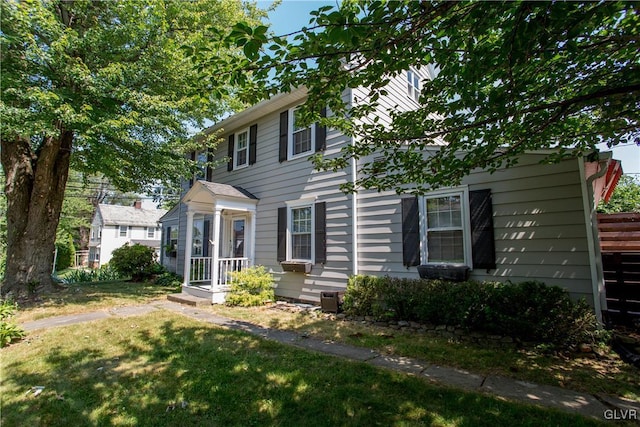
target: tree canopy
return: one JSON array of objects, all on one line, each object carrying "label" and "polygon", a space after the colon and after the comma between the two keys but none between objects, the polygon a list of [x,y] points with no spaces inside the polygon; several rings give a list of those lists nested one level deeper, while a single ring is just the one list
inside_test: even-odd
[{"label": "tree canopy", "polygon": [[215,51],[220,57],[233,58],[239,51],[232,49],[222,50],[207,36],[209,31],[225,29],[229,23],[244,20],[256,25],[263,13],[253,6],[230,0],[170,1],[152,0],[142,3],[137,0],[111,2],[49,1],[2,2],[2,98],[0,104],[2,140],[6,145],[19,136],[29,138],[31,152],[36,152],[45,137],[59,135],[61,126],[74,132],[72,164],[78,172],[101,173],[122,190],[137,189],[158,179],[171,179],[187,165],[175,144],[187,141],[195,129],[201,127],[204,119],[214,120],[240,104],[231,97],[214,99],[211,94],[230,85],[228,80],[202,78],[210,74],[193,66],[186,55],[188,46]]},{"label": "tree canopy", "polygon": [[214,120],[241,104],[232,96],[236,86],[229,76],[193,64],[189,59],[189,49],[196,48],[207,55],[233,62],[241,52],[236,46],[223,47],[212,34],[227,33],[230,23],[241,21],[257,26],[264,13],[252,3],[232,0],[144,0],[95,1],[87,0],[2,1],[0,17],[1,91],[0,107],[1,159],[6,178],[7,222],[7,269],[1,293],[34,288],[33,283],[51,286],[50,274],[54,242],[70,165],[78,172],[90,174],[101,173],[122,191],[139,190],[159,181],[171,181],[194,170],[194,165],[184,155],[185,151],[204,146],[209,141],[192,139],[193,128],[201,126],[205,119]]},{"label": "tree canopy", "polygon": [[[570,156],[597,155],[597,144],[640,144],[640,16],[637,2],[422,2],[405,0],[389,2],[369,1],[343,1],[338,7],[326,6],[314,12],[308,26],[293,35],[265,37],[259,28],[236,27],[236,43],[244,48],[247,58],[240,68],[254,71],[270,93],[304,85],[309,89],[309,106],[328,105],[335,114],[327,123],[356,137],[356,143],[343,149],[343,156],[331,159],[315,158],[316,166],[321,169],[344,169],[352,157],[361,158],[377,151],[393,161],[386,164],[386,173],[381,175],[378,164],[362,162],[358,183],[346,189],[363,188],[404,190],[407,183],[416,191],[456,184],[474,168],[495,169],[513,164],[522,153],[533,150],[549,150],[545,161],[552,162]],[[422,82],[419,106],[412,112],[392,112],[392,123],[377,123],[372,114],[388,80],[412,68],[435,66],[437,77]],[[369,90],[368,104],[353,109],[339,97],[346,87],[365,87]],[[431,145],[439,137],[448,144],[435,148]],[[415,154],[429,152],[429,157]]]},{"label": "tree canopy", "polygon": [[625,213],[629,212],[640,213],[640,178],[635,178],[631,175],[622,175],[609,201],[607,202],[601,201],[598,207],[598,212],[610,214],[613,213]]}]

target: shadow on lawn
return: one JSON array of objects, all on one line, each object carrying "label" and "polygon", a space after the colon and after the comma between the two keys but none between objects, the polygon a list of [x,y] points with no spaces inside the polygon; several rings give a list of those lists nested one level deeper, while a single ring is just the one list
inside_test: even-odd
[{"label": "shadow on lawn", "polygon": [[[366,365],[288,347],[236,331],[206,326],[193,326],[193,322],[182,319],[167,320],[167,314],[156,313],[146,317],[151,321],[141,327],[135,324],[143,320],[121,319],[93,323],[91,329],[60,328],[57,334],[30,345],[44,345],[56,336],[64,341],[50,349],[43,348],[43,363],[27,363],[19,359],[3,366],[6,373],[2,417],[2,426],[33,425],[63,426],[74,425],[293,425],[450,425],[466,426],[527,425],[591,425],[593,422],[556,412],[508,403],[485,396],[431,386],[421,379],[385,371]],[[24,393],[36,384],[46,388],[39,396]]]},{"label": "shadow on lawn", "polygon": [[36,308],[59,307],[76,304],[86,304],[100,302],[106,299],[127,301],[136,301],[163,296],[176,291],[176,287],[168,286],[159,286],[151,282],[136,282],[120,280],[116,281],[90,282],[59,285],[57,291],[43,294],[38,294],[18,300],[20,310],[28,310]]},{"label": "shadow on lawn", "polygon": [[375,349],[384,354],[412,357],[430,363],[464,369],[474,372],[486,374],[497,374],[521,380],[571,389],[588,393],[600,393],[623,396],[640,396],[640,379],[637,368],[624,362],[613,353],[602,356],[592,354],[555,352],[513,347],[503,347],[470,343],[456,338],[448,338],[429,333],[395,329],[354,321],[331,320],[319,318],[314,319],[307,313],[299,312],[296,321],[283,321],[278,318],[269,319],[268,326],[273,329],[286,329],[301,334],[308,334],[356,346]]}]

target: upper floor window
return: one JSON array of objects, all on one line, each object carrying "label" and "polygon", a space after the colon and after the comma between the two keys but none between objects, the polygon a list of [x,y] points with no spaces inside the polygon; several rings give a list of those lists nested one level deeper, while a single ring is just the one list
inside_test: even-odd
[{"label": "upper floor window", "polygon": [[153,227],[147,227],[147,237],[148,239],[152,239],[155,238],[155,228]]},{"label": "upper floor window", "polygon": [[228,137],[227,166],[227,171],[231,171],[243,168],[256,163],[257,159],[257,137],[258,125],[253,123],[248,129],[244,129],[239,132],[230,134]]},{"label": "upper floor window", "polygon": [[313,141],[315,134],[314,126],[301,127],[300,122],[299,112],[298,108],[290,109],[290,133],[291,137],[289,138],[290,142],[290,148],[289,153],[290,157],[294,157],[312,152],[313,147]]},{"label": "upper floor window", "polygon": [[127,237],[128,233],[128,231],[129,227],[127,226],[120,225],[119,228],[119,236],[122,237]]},{"label": "upper floor window", "polygon": [[203,151],[198,151],[196,154],[196,160],[198,167],[198,171],[195,177],[196,180],[201,180],[206,178],[206,173],[208,157],[207,150]]},{"label": "upper floor window", "polygon": [[416,72],[412,70],[407,70],[407,88],[409,97],[419,103],[420,94],[421,90],[420,85],[420,78]]},{"label": "upper floor window", "polygon": [[249,152],[249,133],[248,129],[236,134],[235,152],[234,155],[235,159],[235,163],[234,168],[238,168],[242,167],[247,166],[248,162]]},{"label": "upper floor window", "polygon": [[[326,149],[327,131],[325,127],[317,123],[306,127],[301,125],[301,120],[299,107],[295,107],[288,110],[284,110],[280,114],[279,141],[279,161],[282,162],[303,157],[315,152],[323,151]],[[321,117],[326,117],[326,108],[322,108],[320,112]]]}]

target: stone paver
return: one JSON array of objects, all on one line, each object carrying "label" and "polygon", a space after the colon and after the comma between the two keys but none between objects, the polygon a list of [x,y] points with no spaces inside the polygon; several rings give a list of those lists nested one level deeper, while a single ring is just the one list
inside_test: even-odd
[{"label": "stone paver", "polygon": [[462,388],[468,390],[476,390],[480,388],[484,379],[482,376],[468,372],[464,370],[434,365],[431,365],[421,373],[422,375],[432,381],[442,384]]},{"label": "stone paver", "polygon": [[80,323],[108,318],[111,316],[108,312],[98,311],[99,312],[94,312],[61,316],[42,319],[25,323],[20,326],[26,331],[30,331],[45,328],[65,326]]},{"label": "stone paver", "polygon": [[531,383],[498,376],[488,376],[482,387],[482,391],[487,391],[493,394],[515,400],[532,404],[541,404],[602,419],[604,411],[609,408],[603,404],[594,397],[590,395],[556,387]]},{"label": "stone paver", "polygon": [[126,317],[144,315],[159,309],[155,307],[148,305],[143,305],[141,306],[126,306],[109,309],[109,313],[115,316],[122,317]]},{"label": "stone paver", "polygon": [[640,417],[640,403],[612,396],[596,396],[555,387],[525,382],[499,376],[490,376],[486,377],[459,369],[427,364],[427,362],[411,358],[382,355],[372,350],[314,338],[294,332],[268,328],[245,322],[222,317],[192,305],[186,305],[171,301],[162,301],[144,305],[113,308],[109,310],[43,319],[26,323],[21,326],[27,331],[52,327],[64,326],[112,317],[125,317],[148,314],[159,309],[163,309],[182,314],[191,318],[231,329],[244,331],[257,336],[297,347],[367,363],[376,366],[401,372],[422,376],[436,383],[472,391],[483,392],[516,401],[556,408],[605,421],[607,415],[622,415],[622,410]]},{"label": "stone paver", "polygon": [[403,372],[417,375],[426,370],[429,366],[429,364],[420,360],[398,356],[388,356],[382,355],[368,361],[368,363],[376,366]]}]

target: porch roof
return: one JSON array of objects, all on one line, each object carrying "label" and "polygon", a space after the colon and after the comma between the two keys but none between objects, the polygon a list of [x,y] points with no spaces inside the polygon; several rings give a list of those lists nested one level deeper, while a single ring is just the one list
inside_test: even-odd
[{"label": "porch roof", "polygon": [[246,190],[238,186],[235,186],[224,184],[200,180],[196,182],[201,184],[209,191],[215,196],[222,196],[243,199],[249,199],[258,200],[258,198]]},{"label": "porch roof", "polygon": [[196,206],[206,204],[213,203],[226,208],[254,209],[259,199],[255,196],[241,187],[218,183],[198,180],[184,196],[182,201],[188,205]]}]

